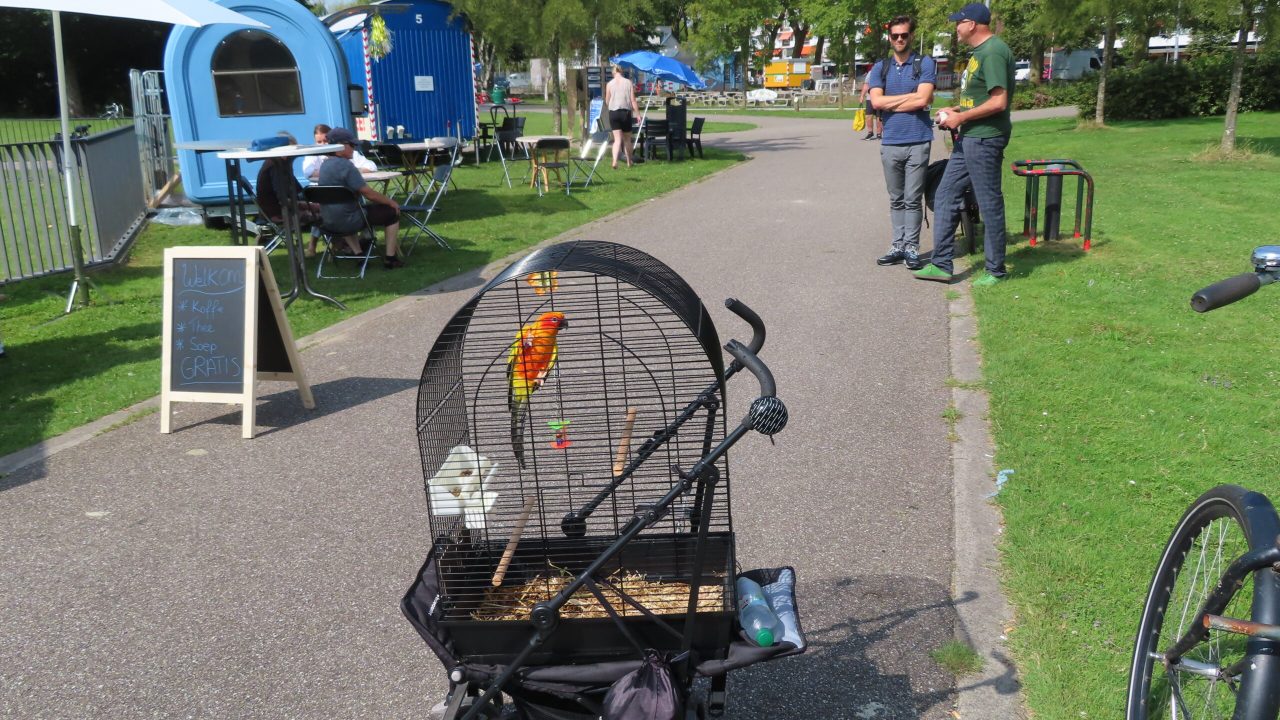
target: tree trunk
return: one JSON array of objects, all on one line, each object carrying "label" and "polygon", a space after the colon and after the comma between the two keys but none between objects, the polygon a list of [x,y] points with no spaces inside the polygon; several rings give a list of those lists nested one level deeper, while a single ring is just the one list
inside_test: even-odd
[{"label": "tree trunk", "polygon": [[744,31],[744,39],[742,43],[741,62],[741,76],[742,88],[744,93],[749,90],[749,86],[748,79],[750,70],[751,48],[751,32],[749,28]]},{"label": "tree trunk", "polygon": [[764,56],[763,62],[766,67],[772,60],[774,55],[777,39],[779,33],[786,14],[785,8],[775,19],[769,30],[767,43],[763,49]]},{"label": "tree trunk", "polygon": [[1109,13],[1106,20],[1103,42],[1104,47],[1102,68],[1100,72],[1095,117],[1095,122],[1099,125],[1105,124],[1105,110],[1106,86],[1113,55],[1113,39],[1115,35],[1115,13]]},{"label": "tree trunk", "polygon": [[808,38],[808,28],[797,22],[793,28],[793,42],[792,57],[800,60],[803,56],[803,47]]},{"label": "tree trunk", "polygon": [[1043,36],[1037,36],[1033,41],[1032,45],[1031,60],[1031,67],[1029,80],[1033,84],[1039,86],[1043,81],[1044,59],[1045,42]]},{"label": "tree trunk", "polygon": [[[82,100],[81,88],[79,80],[79,64],[75,50],[68,47],[64,44],[64,65],[66,81],[66,93],[68,101],[68,109],[69,117],[74,118],[86,117],[88,114]],[[55,117],[60,113],[55,109]]]},{"label": "tree trunk", "polygon": [[815,49],[815,56],[813,61],[815,65],[821,67],[823,62],[823,58],[826,40],[826,36],[819,36]]},{"label": "tree trunk", "polygon": [[553,133],[561,136],[563,127],[561,92],[561,85],[559,69],[560,53],[558,33],[554,33],[551,38],[549,58],[550,66],[552,103]]},{"label": "tree trunk", "polygon": [[1225,153],[1231,153],[1235,150],[1238,113],[1241,94],[1242,76],[1247,46],[1247,36],[1253,20],[1253,6],[1249,0],[1242,3],[1242,11],[1243,15],[1240,26],[1238,42],[1234,59],[1229,96],[1227,104],[1224,131],[1221,142],[1221,150]]}]

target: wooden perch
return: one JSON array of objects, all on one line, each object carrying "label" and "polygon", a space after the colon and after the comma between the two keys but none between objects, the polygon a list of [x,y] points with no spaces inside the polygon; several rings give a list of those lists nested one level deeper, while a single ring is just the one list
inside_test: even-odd
[{"label": "wooden perch", "polygon": [[613,475],[616,477],[621,474],[626,465],[626,461],[629,450],[633,428],[637,414],[637,408],[628,408],[623,430],[623,433],[616,452],[613,468]]},{"label": "wooden perch", "polygon": [[536,504],[536,495],[527,500],[512,532],[511,536],[502,556],[492,579],[492,584],[495,588],[501,585],[509,565],[519,544],[520,538]]}]

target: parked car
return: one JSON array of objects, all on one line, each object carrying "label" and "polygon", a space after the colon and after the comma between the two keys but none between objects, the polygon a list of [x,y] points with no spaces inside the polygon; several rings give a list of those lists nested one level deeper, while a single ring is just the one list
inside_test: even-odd
[{"label": "parked car", "polygon": [[1081,49],[1054,53],[1050,78],[1054,80],[1079,80],[1087,74],[1101,70],[1102,64],[1099,51],[1092,49]]},{"label": "parked car", "polygon": [[1015,82],[1027,82],[1029,79],[1031,71],[1031,65],[1029,60],[1018,60],[1015,64]]},{"label": "parked car", "polygon": [[508,84],[509,91],[514,94],[524,94],[531,91],[531,81],[528,73],[518,72],[508,73],[506,80]]}]

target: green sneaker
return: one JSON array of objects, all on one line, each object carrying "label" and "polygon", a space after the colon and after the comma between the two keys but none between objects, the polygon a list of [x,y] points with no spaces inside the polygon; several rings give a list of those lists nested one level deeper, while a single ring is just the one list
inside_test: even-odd
[{"label": "green sneaker", "polygon": [[930,263],[923,268],[913,273],[915,278],[925,280],[948,283],[952,280],[952,275],[934,264]]},{"label": "green sneaker", "polygon": [[985,273],[983,276],[973,281],[971,286],[980,288],[991,287],[1003,281],[1003,278]]}]

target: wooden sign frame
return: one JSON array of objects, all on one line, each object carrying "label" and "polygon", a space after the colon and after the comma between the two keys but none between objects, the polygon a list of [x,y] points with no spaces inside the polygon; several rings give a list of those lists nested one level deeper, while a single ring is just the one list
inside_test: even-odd
[{"label": "wooden sign frame", "polygon": [[[164,255],[164,276],[161,417],[161,434],[171,433],[172,403],[180,402],[230,403],[242,405],[242,438],[251,439],[254,435],[256,388],[259,380],[296,381],[305,409],[314,409],[315,403],[286,316],[278,287],[266,254],[260,247],[196,247],[166,248]],[[173,389],[172,363],[176,337],[174,333],[175,260],[242,260],[244,273],[244,292],[243,343],[240,361],[242,384],[240,392],[181,391]],[[283,347],[287,370],[259,371],[262,338],[259,317],[274,319],[278,334],[268,335],[273,340],[278,337]],[[270,304],[270,314],[261,311],[260,304],[265,302]],[[281,348],[269,348],[277,353]]]}]

